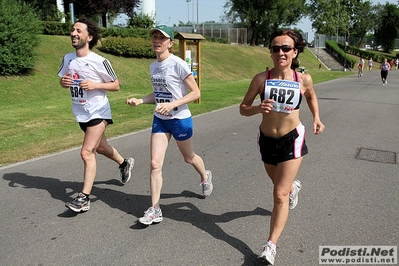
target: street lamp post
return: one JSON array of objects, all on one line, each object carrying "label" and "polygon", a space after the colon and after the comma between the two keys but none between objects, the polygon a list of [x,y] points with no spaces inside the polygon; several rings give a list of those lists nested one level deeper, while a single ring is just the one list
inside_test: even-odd
[{"label": "street lamp post", "polygon": [[189,3],[192,1],[190,0],[186,0],[187,4],[188,2],[188,9],[187,16],[188,14],[188,19],[187,23],[189,23],[190,22],[189,15],[190,14],[189,9],[190,4]]},{"label": "street lamp post", "polygon": [[340,13],[340,5],[339,0],[337,0],[337,2],[338,8],[337,6],[338,13],[337,11],[338,15],[337,25],[336,32],[336,40],[338,43],[338,37],[339,33],[338,31],[339,27]]},{"label": "street lamp post", "polygon": [[192,17],[193,23],[192,21],[193,26],[193,30],[195,34],[196,32],[196,26],[195,22],[194,7],[194,1],[192,4]]},{"label": "street lamp post", "polygon": [[346,72],[346,56],[348,43],[349,42],[345,41],[345,51],[344,66],[344,72]]}]

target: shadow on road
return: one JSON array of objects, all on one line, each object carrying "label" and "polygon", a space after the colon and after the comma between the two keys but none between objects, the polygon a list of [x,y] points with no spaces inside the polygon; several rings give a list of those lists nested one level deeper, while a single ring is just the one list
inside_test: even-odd
[{"label": "shadow on road", "polygon": [[[221,229],[218,225],[220,223],[227,223],[235,219],[256,215],[265,216],[271,215],[271,212],[258,207],[250,211],[237,211],[229,212],[218,215],[210,214],[202,212],[193,204],[189,202],[180,202],[161,206],[163,211],[168,214],[167,218],[177,221],[189,223],[201,230],[206,232],[215,238],[225,242],[240,252],[244,257],[243,265],[254,265],[257,255],[243,241],[228,234]],[[128,214],[132,214],[136,217],[142,216],[150,201],[150,195],[141,195],[129,194],[108,188],[101,188],[97,185],[121,186],[120,180],[112,179],[112,180],[95,182],[91,194],[91,202],[102,201],[112,208],[115,208]],[[28,175],[20,172],[3,174],[3,179],[9,181],[9,187],[17,187],[22,186],[27,189],[37,189],[47,191],[53,198],[62,202],[70,200],[75,193],[81,189],[81,182],[64,181],[54,178]],[[161,199],[172,198],[192,198],[203,199],[203,196],[189,191],[184,191],[179,194],[162,194]],[[63,218],[73,218],[79,214],[67,209],[56,216]],[[136,230],[141,230],[148,227],[136,222],[130,228]]]}]

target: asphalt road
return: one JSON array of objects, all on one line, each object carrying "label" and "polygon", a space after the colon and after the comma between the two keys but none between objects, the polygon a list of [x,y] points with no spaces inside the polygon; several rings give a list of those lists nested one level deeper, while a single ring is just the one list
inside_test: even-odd
[{"label": "asphalt road", "polygon": [[[83,167],[78,148],[52,155],[0,168],[0,261],[1,265],[233,265],[253,265],[267,237],[272,206],[272,185],[259,158],[256,143],[256,136],[261,116],[241,117],[236,106],[194,117],[195,130],[194,151],[203,157],[207,168],[213,172],[214,192],[209,198],[202,199],[200,179],[192,167],[184,163],[173,140],[170,144],[164,166],[164,184],[161,202],[164,222],[146,227],[136,221],[150,205],[149,186],[149,129],[110,140],[123,156],[132,156],[136,159],[132,178],[125,186],[121,186],[117,164],[98,155],[98,173],[92,192],[91,210],[78,215],[64,207],[64,202],[69,200],[81,190]],[[309,154],[305,156],[297,178],[302,181],[303,187],[300,194],[298,207],[290,212],[289,220],[278,244],[276,265],[319,265],[319,246],[399,245],[399,172],[397,155],[399,151],[399,72],[390,71],[387,86],[382,86],[378,71],[367,72],[359,79],[355,73],[348,77],[314,86],[319,99],[322,120],[326,127],[325,132],[317,137],[311,133],[311,116],[305,101],[301,109],[301,121],[308,128],[307,139]]]}]

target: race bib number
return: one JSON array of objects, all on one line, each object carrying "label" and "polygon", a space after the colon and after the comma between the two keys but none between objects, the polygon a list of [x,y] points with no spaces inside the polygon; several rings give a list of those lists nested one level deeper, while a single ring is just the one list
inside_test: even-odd
[{"label": "race bib number", "polygon": [[[155,91],[154,94],[156,101],[157,104],[162,103],[168,103],[172,101],[173,101],[173,97],[171,93],[169,92]],[[178,107],[176,107],[172,110],[175,111],[179,110],[178,109]]]},{"label": "race bib number", "polygon": [[298,105],[300,101],[300,96],[301,94],[299,82],[280,80],[267,80],[265,88],[265,99],[273,99],[275,102],[272,109],[273,111],[280,112],[291,113]]},{"label": "race bib number", "polygon": [[79,84],[83,80],[74,80],[74,84],[70,87],[70,90],[72,101],[75,104],[85,104],[87,101],[87,92],[80,87]]}]

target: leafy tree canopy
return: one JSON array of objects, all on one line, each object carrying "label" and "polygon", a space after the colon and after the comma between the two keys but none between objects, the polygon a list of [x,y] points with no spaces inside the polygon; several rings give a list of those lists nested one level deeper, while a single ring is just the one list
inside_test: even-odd
[{"label": "leafy tree canopy", "polygon": [[231,23],[239,24],[248,29],[250,36],[250,44],[255,45],[267,42],[270,33],[276,29],[282,27],[286,27],[297,23],[302,19],[306,12],[306,5],[305,7],[306,0],[277,0],[273,1],[267,0],[254,0],[250,1],[246,0],[231,0],[226,2],[224,6],[225,12],[225,20]]},{"label": "leafy tree canopy", "polygon": [[125,13],[130,17],[134,12],[134,8],[138,7],[140,3],[140,0],[87,0],[83,1],[79,0],[64,0],[64,7],[69,6],[70,2],[74,4],[75,17],[78,17],[82,15],[94,19],[100,16],[102,19],[102,27],[107,27],[106,23],[108,19],[116,17],[117,14],[121,13]]},{"label": "leafy tree canopy", "polygon": [[386,52],[391,51],[394,47],[395,38],[399,38],[399,27],[398,23],[399,19],[399,9],[398,5],[386,3],[381,9],[381,12],[379,17],[378,26],[375,31],[375,35],[376,43],[382,45],[382,46]]},{"label": "leafy tree canopy", "polygon": [[38,17],[43,21],[56,21],[60,22],[63,17],[63,14],[62,14],[58,11],[57,4],[56,0],[24,0],[24,2],[28,4],[33,8],[34,8]]}]

